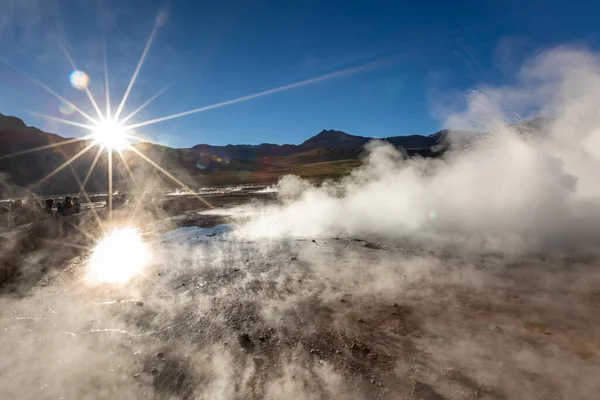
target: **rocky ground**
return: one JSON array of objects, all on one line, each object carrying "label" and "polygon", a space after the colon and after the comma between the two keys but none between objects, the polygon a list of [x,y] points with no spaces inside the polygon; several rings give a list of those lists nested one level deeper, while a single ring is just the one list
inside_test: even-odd
[{"label": "rocky ground", "polygon": [[495,254],[468,254],[346,237],[316,237],[257,240],[235,235],[237,219],[226,209],[220,213],[191,213],[146,226],[145,235],[152,253],[152,264],[125,285],[94,285],[84,280],[89,253],[82,251],[23,290],[4,293],[0,299],[0,345],[4,351],[0,365],[0,399],[262,399],[468,399],[595,399],[600,391],[600,312],[600,283],[599,260],[591,256],[549,258],[536,255],[509,258]]}]

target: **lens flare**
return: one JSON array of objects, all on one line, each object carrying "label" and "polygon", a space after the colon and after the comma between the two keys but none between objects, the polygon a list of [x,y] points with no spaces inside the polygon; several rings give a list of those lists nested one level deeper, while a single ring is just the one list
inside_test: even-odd
[{"label": "lens flare", "polygon": [[138,233],[134,228],[121,228],[113,231],[98,243],[94,249],[90,258],[87,274],[88,281],[98,283],[124,284],[135,276],[140,274],[150,261],[150,252]]},{"label": "lens flare", "polygon": [[435,210],[431,210],[430,212],[429,210],[428,217],[432,220],[436,220],[438,215],[436,211]]},{"label": "lens flare", "polygon": [[88,75],[84,72],[83,71],[75,70],[69,76],[69,80],[72,86],[77,89],[80,90],[84,90],[88,87],[89,81],[90,80]]},{"label": "lens flare", "polygon": [[96,143],[102,145],[110,150],[114,150],[121,151],[128,147],[129,144],[128,139],[127,129],[115,120],[105,120],[99,122],[92,130],[92,137]]},{"label": "lens flare", "polygon": [[72,104],[61,101],[60,105],[59,106],[59,110],[62,114],[67,115],[72,115],[76,110],[74,106]]}]

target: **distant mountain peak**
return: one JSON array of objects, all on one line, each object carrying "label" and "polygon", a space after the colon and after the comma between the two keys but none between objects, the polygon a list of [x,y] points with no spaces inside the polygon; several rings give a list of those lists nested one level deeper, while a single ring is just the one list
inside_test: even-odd
[{"label": "distant mountain peak", "polygon": [[301,144],[300,147],[312,149],[315,148],[332,148],[336,149],[345,148],[353,148],[360,147],[366,143],[369,139],[364,137],[351,135],[342,131],[334,130],[322,130],[320,133],[312,137]]}]

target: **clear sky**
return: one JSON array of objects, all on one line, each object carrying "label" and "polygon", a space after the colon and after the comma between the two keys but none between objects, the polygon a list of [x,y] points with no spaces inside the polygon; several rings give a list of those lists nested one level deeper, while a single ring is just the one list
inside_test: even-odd
[{"label": "clear sky", "polygon": [[332,77],[233,104],[140,128],[140,132],[156,141],[176,147],[187,147],[200,143],[218,144],[239,143],[299,143],[323,129],[336,129],[363,136],[384,136],[433,133],[443,127],[448,112],[464,103],[464,93],[479,84],[511,82],[522,61],[537,51],[566,43],[598,48],[600,1],[519,0],[438,1],[345,1],[309,0],[304,1],[66,0],[1,0],[0,5],[0,113],[21,117],[29,124],[67,136],[82,136],[85,131],[31,115],[35,112],[85,122],[79,116],[62,114],[60,102],[23,74],[30,74],[91,114],[95,114],[84,92],[73,88],[69,81],[70,65],[62,49],[63,42],[78,68],[90,76],[89,88],[104,111],[104,78],[103,29],[105,33],[113,113],[120,101],[156,21],[161,16],[157,32],[122,115],[126,115],[168,84],[173,85],[131,121],[137,122],[210,105],[334,73]]}]

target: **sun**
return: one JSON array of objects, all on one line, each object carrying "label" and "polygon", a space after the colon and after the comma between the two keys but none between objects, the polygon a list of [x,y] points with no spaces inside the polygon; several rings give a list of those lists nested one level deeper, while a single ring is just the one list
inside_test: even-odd
[{"label": "sun", "polygon": [[129,140],[128,129],[115,120],[106,119],[98,122],[94,127],[91,135],[95,142],[105,147],[110,150],[122,151],[129,146]]},{"label": "sun", "polygon": [[150,263],[150,251],[138,233],[135,228],[121,228],[113,231],[101,240],[92,252],[89,263],[87,274],[88,281],[98,283],[123,284],[142,272],[145,267]]}]

